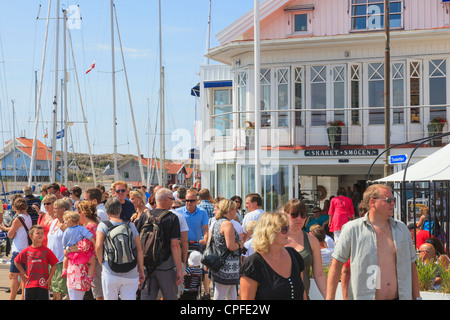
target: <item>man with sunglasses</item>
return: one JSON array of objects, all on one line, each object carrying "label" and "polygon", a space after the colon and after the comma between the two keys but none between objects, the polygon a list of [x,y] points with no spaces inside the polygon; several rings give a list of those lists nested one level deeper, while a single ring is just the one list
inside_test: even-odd
[{"label": "man with sunglasses", "polygon": [[197,242],[202,245],[206,245],[208,237],[208,225],[209,219],[208,214],[205,210],[201,208],[196,205],[197,201],[197,194],[191,190],[186,193],[186,206],[180,208],[175,211],[180,212],[185,218],[189,228],[188,235],[188,242]]},{"label": "man with sunglasses", "polygon": [[342,231],[333,253],[333,260],[328,274],[327,291],[327,299],[332,300],[335,296],[337,286],[343,265],[350,259],[350,284],[347,298],[357,300],[403,300],[420,299],[417,271],[415,264],[417,254],[411,239],[410,233],[405,224],[392,218],[395,201],[391,190],[387,185],[376,184],[368,187],[363,196],[363,202],[368,210],[364,217],[349,222],[343,226]]},{"label": "man with sunglasses", "polygon": [[120,215],[120,219],[121,219],[125,222],[129,221],[134,212],[134,206],[129,199],[127,199],[128,190],[128,186],[126,182],[122,181],[116,181],[112,186],[112,190],[114,191],[114,195],[120,202],[122,206],[122,210]]}]

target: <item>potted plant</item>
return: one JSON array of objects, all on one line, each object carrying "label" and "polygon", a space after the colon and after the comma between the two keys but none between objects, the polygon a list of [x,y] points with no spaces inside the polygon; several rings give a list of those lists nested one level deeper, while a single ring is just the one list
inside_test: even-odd
[{"label": "potted plant", "polygon": [[341,145],[341,142],[342,128],[344,125],[344,123],[340,121],[330,121],[332,122],[328,122],[327,134],[328,134],[329,145],[331,149],[339,149]]},{"label": "potted plant", "polygon": [[252,149],[254,149],[255,143],[255,123],[250,121],[245,121],[244,124],[245,124],[246,140],[246,148],[247,150]]},{"label": "potted plant", "polygon": [[[416,260],[416,265],[419,283],[420,295],[424,300],[449,300],[450,286],[450,269],[446,266],[440,263],[436,263],[436,259],[432,259],[424,263],[420,258]],[[436,280],[439,279],[439,282]]]},{"label": "potted plant", "polygon": [[[429,137],[436,135],[442,134],[443,130],[443,128],[447,122],[445,118],[443,117],[434,117],[428,125],[427,128]],[[441,146],[442,144],[442,137],[438,137],[431,140],[430,141],[430,146],[434,147]]]}]

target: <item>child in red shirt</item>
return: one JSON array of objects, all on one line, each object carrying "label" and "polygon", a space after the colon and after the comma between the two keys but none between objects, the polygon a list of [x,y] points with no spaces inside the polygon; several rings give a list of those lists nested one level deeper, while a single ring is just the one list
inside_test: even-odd
[{"label": "child in red shirt", "polygon": [[[40,225],[34,225],[29,232],[30,237],[32,240],[32,245],[22,250],[15,259],[14,262],[17,268],[20,272],[21,278],[25,280],[25,300],[49,300],[49,290],[52,278],[56,270],[56,266],[58,260],[53,252],[45,246],[42,245],[44,238],[44,228]],[[25,264],[26,270],[23,268],[22,264]],[[50,273],[49,270],[49,265],[51,265]]]}]

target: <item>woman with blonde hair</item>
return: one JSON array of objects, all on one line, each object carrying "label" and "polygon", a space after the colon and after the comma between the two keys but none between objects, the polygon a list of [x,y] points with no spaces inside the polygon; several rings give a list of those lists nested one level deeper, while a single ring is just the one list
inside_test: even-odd
[{"label": "woman with blonde hair", "polygon": [[137,220],[141,215],[143,213],[146,211],[150,211],[150,210],[145,204],[145,198],[146,200],[145,194],[142,190],[138,189],[130,191],[130,200],[133,205],[134,205],[135,213],[131,216],[130,221],[133,222]]},{"label": "woman with blonde hair", "polygon": [[288,238],[289,224],[288,217],[282,213],[265,212],[260,217],[257,222],[252,238],[252,243],[255,253],[246,259],[241,269],[240,287],[242,300],[301,300],[305,298],[301,272],[303,271],[304,265],[302,257],[292,248],[286,246]]},{"label": "woman with blonde hair", "polygon": [[55,214],[53,205],[57,198],[55,195],[51,194],[47,194],[44,198],[42,202],[46,211],[47,212],[41,212],[41,213],[38,218],[37,224],[40,224],[44,229],[44,238],[43,245],[47,247],[48,241],[47,237],[49,232],[50,226],[55,218]]},{"label": "woman with blonde hair", "polygon": [[236,215],[237,207],[236,202],[225,199],[219,202],[218,207],[215,217],[216,221],[212,225],[208,243],[212,242],[220,252],[230,252],[223,267],[217,271],[210,271],[212,281],[214,282],[214,300],[237,300],[237,292],[236,287],[239,283],[240,253],[241,245],[239,241],[239,236],[234,227],[232,221]]}]

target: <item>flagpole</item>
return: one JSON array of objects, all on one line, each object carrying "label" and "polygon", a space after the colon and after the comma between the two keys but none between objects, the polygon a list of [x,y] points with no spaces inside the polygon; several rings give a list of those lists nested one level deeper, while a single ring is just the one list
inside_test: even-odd
[{"label": "flagpole", "polygon": [[261,174],[260,151],[261,147],[260,138],[260,129],[261,125],[260,116],[260,52],[260,21],[259,10],[260,0],[254,0],[254,68],[254,99],[255,109],[255,192],[261,195]]},{"label": "flagpole", "polygon": [[114,28],[113,5],[113,0],[110,1],[111,27],[111,44],[112,66],[112,82],[113,104],[113,119],[114,151],[114,181],[118,181],[117,155],[117,134],[116,132],[117,130],[116,125],[117,127],[116,118],[116,108],[115,85],[115,69],[114,46]]}]

